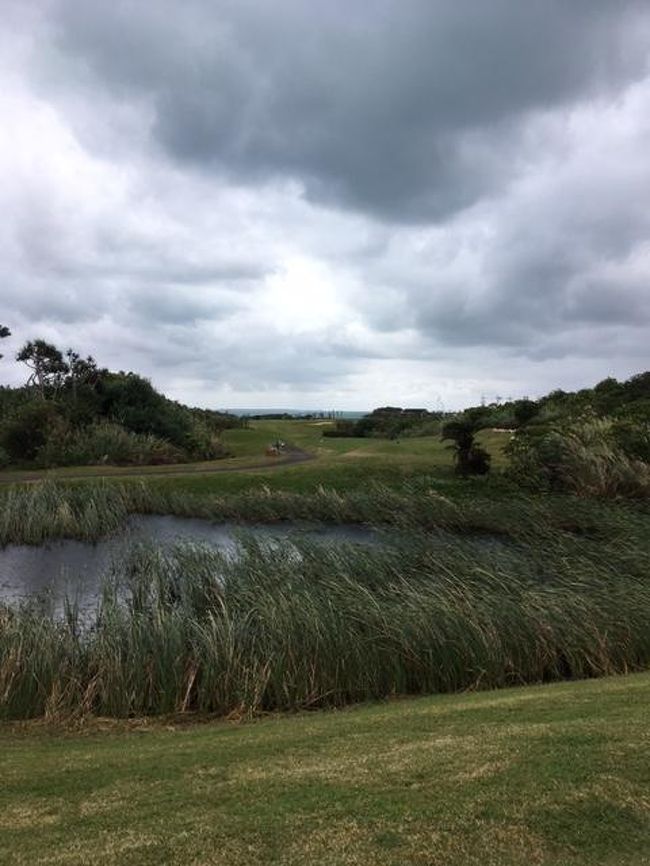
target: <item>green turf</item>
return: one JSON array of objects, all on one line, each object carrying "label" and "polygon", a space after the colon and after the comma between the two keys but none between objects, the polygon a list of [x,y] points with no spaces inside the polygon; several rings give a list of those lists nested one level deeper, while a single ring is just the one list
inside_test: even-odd
[{"label": "green turf", "polygon": [[[254,421],[249,428],[228,430],[223,433],[224,443],[233,456],[226,459],[209,463],[174,466],[126,467],[70,467],[43,472],[27,471],[0,472],[0,480],[7,482],[31,481],[44,476],[61,479],[96,477],[99,471],[107,477],[142,477],[163,488],[196,493],[232,493],[266,485],[272,488],[300,492],[312,491],[321,485],[347,489],[365,484],[371,479],[391,484],[434,472],[444,479],[452,479],[453,458],[449,444],[436,437],[404,438],[397,440],[323,437],[322,433],[332,423],[307,421]],[[314,456],[311,462],[288,466],[278,465],[278,459],[265,455],[266,447],[279,439]],[[505,465],[503,450],[509,434],[483,430],[477,438],[492,455],[494,468],[498,470]]]},{"label": "green turf", "polygon": [[40,726],[0,727],[0,861],[7,866],[22,864],[204,864],[314,864],[496,866],[539,864],[558,866],[640,866],[650,863],[650,761],[649,736],[650,674],[465,695],[406,700],[347,710],[274,718],[243,724],[220,722],[186,725],[92,723],[77,733],[55,733]]},{"label": "green turf", "polygon": [[[416,437],[403,437],[393,440],[381,438],[335,438],[323,436],[323,432],[333,427],[329,422],[297,421],[253,421],[249,428],[226,430],[222,436],[225,446],[237,456],[262,455],[267,445],[279,440],[330,459],[342,455],[348,455],[354,458],[383,456],[395,461],[421,459],[441,465],[449,465],[451,461],[450,443],[441,441],[438,436]],[[510,434],[486,430],[478,434],[478,441],[490,450],[497,464],[501,464],[502,447]]]},{"label": "green turf", "polygon": [[[270,458],[270,468],[244,472],[202,473],[152,479],[152,483],[165,489],[185,492],[226,494],[245,491],[264,485],[272,489],[299,492],[309,492],[323,486],[346,490],[366,485],[371,480],[389,484],[399,484],[405,480],[435,473],[443,484],[454,484],[452,452],[448,444],[437,437],[403,438],[399,440],[322,437],[322,430],[327,428],[320,422],[286,421],[267,422],[257,420],[250,429],[226,431],[224,437],[229,448],[238,455],[241,467],[245,460],[257,460],[266,444],[280,439],[302,449],[315,456],[313,461],[292,466],[274,468]],[[484,431],[477,437],[493,456],[493,464],[497,472],[506,465],[503,450],[510,434]]]}]

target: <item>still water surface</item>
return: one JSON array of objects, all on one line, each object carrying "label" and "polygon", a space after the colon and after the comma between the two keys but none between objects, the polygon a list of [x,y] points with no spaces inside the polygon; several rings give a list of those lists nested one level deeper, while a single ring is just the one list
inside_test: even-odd
[{"label": "still water surface", "polygon": [[237,535],[243,531],[269,544],[301,537],[327,544],[352,543],[365,545],[377,543],[378,537],[374,530],[362,527],[341,525],[318,528],[302,528],[295,524],[284,526],[268,526],[256,525],[244,527],[231,523],[213,524],[204,520],[162,516],[140,516],[131,518],[124,532],[93,544],[71,540],[56,541],[40,546],[10,545],[0,550],[0,601],[15,602],[36,594],[47,592],[55,602],[61,602],[64,597],[77,598],[82,608],[96,602],[101,578],[124,559],[130,546],[135,543],[148,543],[165,548],[181,542],[201,543],[235,556],[238,549]]}]

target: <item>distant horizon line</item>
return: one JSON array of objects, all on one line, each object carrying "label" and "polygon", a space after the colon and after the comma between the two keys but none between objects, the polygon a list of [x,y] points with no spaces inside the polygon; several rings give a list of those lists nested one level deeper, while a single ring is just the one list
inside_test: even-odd
[{"label": "distant horizon line", "polygon": [[317,414],[324,415],[332,413],[343,414],[366,414],[372,411],[371,409],[326,409],[279,407],[231,407],[227,408],[219,408],[215,410],[230,413],[267,414]]}]

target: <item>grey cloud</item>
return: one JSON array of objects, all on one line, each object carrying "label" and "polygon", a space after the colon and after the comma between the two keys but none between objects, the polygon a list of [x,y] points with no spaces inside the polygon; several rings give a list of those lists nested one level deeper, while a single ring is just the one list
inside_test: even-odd
[{"label": "grey cloud", "polygon": [[458,0],[382,0],[369,8],[366,3],[341,1],[318,5],[290,0],[277,3],[219,2],[90,4],[79,0],[62,0],[54,5],[54,24],[61,53],[76,59],[78,73],[89,71],[120,99],[141,98],[153,107],[155,139],[174,160],[254,184],[279,175],[298,178],[313,201],[352,207],[398,221],[440,219],[501,187],[519,168],[525,144],[520,137],[521,124],[533,111],[545,111],[617,89],[625,82],[643,76],[647,60],[642,27],[645,4],[632,0],[613,3],[602,0],[531,0],[525,4],[499,0],[478,3]]},{"label": "grey cloud", "polygon": [[565,312],[565,320],[582,322],[586,325],[597,324],[613,326],[625,325],[646,328],[650,325],[650,286],[647,277],[640,279],[629,278],[625,281],[611,278],[584,279],[571,294]]},{"label": "grey cloud", "polygon": [[[0,49],[15,29],[17,47],[6,63],[23,144],[0,144],[0,200],[5,218],[0,226],[0,319],[15,330],[2,362],[3,376],[21,376],[8,361],[17,341],[37,335],[96,354],[102,364],[141,371],[163,387],[189,387],[210,405],[239,402],[218,394],[299,392],[304,403],[374,377],[376,400],[390,401],[383,369],[410,388],[409,368],[422,363],[420,383],[441,371],[449,394],[455,376],[463,395],[506,386],[521,394],[613,374],[628,375],[646,363],[650,302],[648,257],[650,181],[650,84],[647,46],[650,18],[647,2],[591,0],[484,0],[385,0],[324,3],[249,0],[88,3],[77,0],[44,0],[29,7],[11,0],[12,10]],[[375,398],[360,393],[349,399],[362,407]]]},{"label": "grey cloud", "polygon": [[223,321],[236,313],[242,306],[242,300],[235,293],[225,293],[214,290],[198,294],[194,292],[178,292],[178,286],[157,285],[155,289],[139,288],[128,290],[123,298],[124,310],[127,317],[136,316],[144,322],[166,323],[181,326],[191,326],[201,321]]},{"label": "grey cloud", "polygon": [[247,326],[238,327],[236,322],[215,336],[210,329],[199,328],[183,334],[178,327],[170,324],[158,328],[155,336],[143,336],[138,332],[127,337],[127,350],[153,378],[168,378],[181,369],[185,378],[203,383],[203,387],[238,392],[265,391],[274,389],[320,391],[339,382],[353,370],[360,360],[338,351],[326,341],[312,335],[299,336],[291,340],[282,340],[272,329]]}]

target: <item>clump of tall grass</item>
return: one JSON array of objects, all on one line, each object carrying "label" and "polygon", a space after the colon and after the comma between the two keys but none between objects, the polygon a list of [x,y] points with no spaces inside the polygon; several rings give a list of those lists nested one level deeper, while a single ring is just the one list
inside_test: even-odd
[{"label": "clump of tall grass", "polygon": [[8,486],[0,492],[0,546],[12,543],[37,544],[56,538],[71,538],[92,541],[116,531],[123,527],[129,515],[150,510],[152,501],[148,488],[143,484],[114,485],[103,483],[66,485],[50,481],[33,484]]},{"label": "clump of tall grass", "polygon": [[608,419],[596,419],[567,431],[562,444],[562,472],[567,488],[573,492],[591,496],[635,498],[650,497],[650,464],[626,454],[613,436],[613,422]]},{"label": "clump of tall grass", "polygon": [[633,530],[640,536],[648,531],[638,508],[567,497],[533,497],[510,490],[502,496],[444,496],[435,485],[435,479],[423,478],[396,488],[374,483],[362,488],[343,492],[323,487],[309,493],[295,493],[262,487],[239,493],[220,496],[169,491],[149,483],[105,481],[67,484],[50,480],[29,485],[11,485],[0,489],[0,546],[11,543],[38,544],[51,539],[66,538],[93,541],[120,530],[131,514],[162,514],[246,523],[268,523],[291,521],[361,524],[401,528],[443,529],[462,534],[497,534],[537,543],[560,532],[616,537]]},{"label": "clump of tall grass", "polygon": [[336,706],[395,695],[434,693],[627,672],[650,666],[650,584],[646,557],[637,555],[633,569],[630,549],[614,543],[605,558],[583,541],[558,541],[547,550],[528,553],[514,546],[487,548],[483,554],[461,540],[438,538],[435,544],[413,533],[404,542],[384,549],[330,548],[304,543],[269,547],[244,537],[237,559],[200,547],[179,547],[170,552],[137,548],[118,576],[107,579],[99,609],[83,621],[73,605],[58,619],[36,602],[0,612],[0,715],[6,718],[63,717],[86,712],[117,717],[190,711],[225,715]]}]

